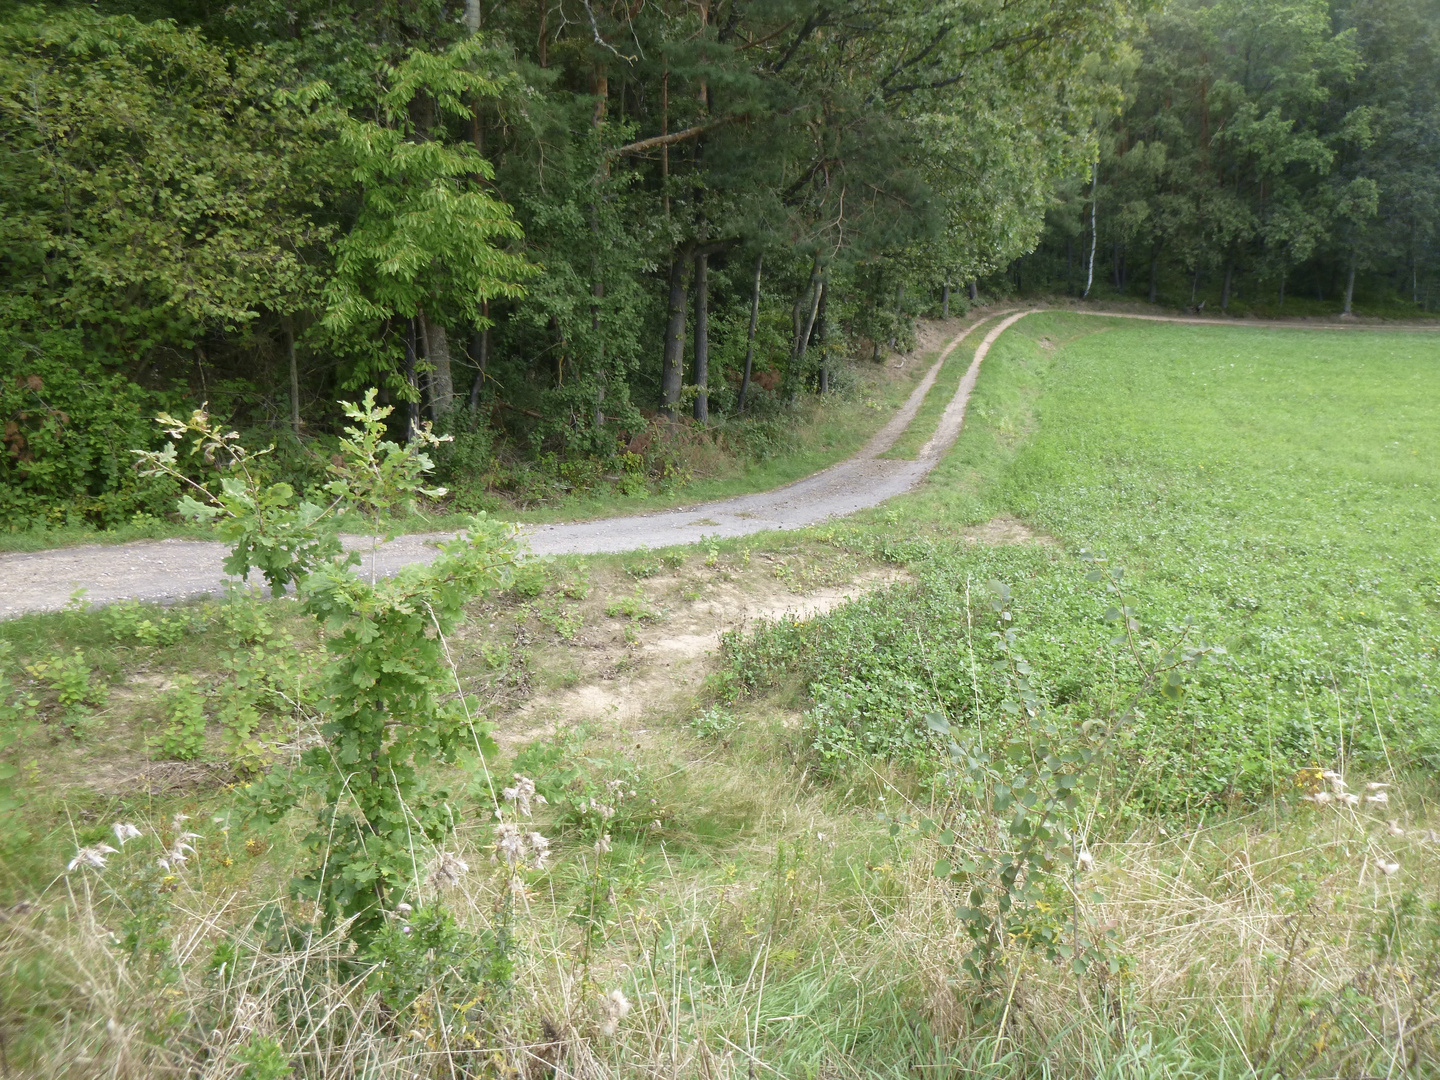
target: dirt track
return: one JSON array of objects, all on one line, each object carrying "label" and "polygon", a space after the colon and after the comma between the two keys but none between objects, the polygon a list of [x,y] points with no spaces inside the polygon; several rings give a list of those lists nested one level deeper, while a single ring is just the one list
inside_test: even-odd
[{"label": "dirt track", "polygon": [[[987,351],[1006,328],[1039,308],[1008,315],[985,336],[933,435],[913,460],[881,459],[914,418],[948,354],[977,326],[1001,313],[991,312],[962,329],[943,351],[897,414],[855,456],[809,477],[771,491],[741,496],[684,509],[576,523],[528,527],[525,532],[531,550],[539,554],[607,553],[692,543],[708,537],[734,537],[763,531],[796,529],[875,506],[912,488],[930,472],[959,435],[968,399]],[[115,545],[90,545],[33,553],[0,555],[0,618],[63,608],[76,590],[84,588],[86,601],[101,604],[131,598],[152,601],[172,601],[219,592],[225,579],[221,566],[226,547],[216,541],[167,540]],[[383,545],[373,558],[375,571],[382,575],[434,557],[436,541],[450,539],[453,534],[411,534]],[[1270,323],[1102,312],[1081,313],[1204,325],[1330,329],[1369,329],[1362,324]],[[367,537],[345,537],[347,547],[361,551],[366,573],[372,564]]]}]

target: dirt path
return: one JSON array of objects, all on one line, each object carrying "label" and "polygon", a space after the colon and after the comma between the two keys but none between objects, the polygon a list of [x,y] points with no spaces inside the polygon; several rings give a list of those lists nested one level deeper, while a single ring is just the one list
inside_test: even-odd
[{"label": "dirt path", "polygon": [[[985,338],[935,434],[915,460],[880,460],[914,418],[946,359],[966,336],[998,313],[991,312],[967,325],[951,340],[896,415],[854,456],[825,470],[781,488],[672,511],[567,524],[535,526],[524,530],[530,549],[537,554],[608,553],[692,543],[708,537],[734,537],[762,531],[795,529],[876,505],[911,488],[928,473],[958,435],[965,402],[982,360],[1000,330],[1022,316],[1013,314]],[[221,566],[227,548],[218,542],[171,539],[118,545],[94,545],[0,556],[0,617],[63,608],[79,588],[90,603],[102,604],[132,598],[150,601],[173,601],[219,592],[225,579]],[[344,537],[346,547],[361,552],[363,571],[389,575],[405,565],[434,558],[437,542],[454,537],[448,534],[408,534],[383,545],[372,557],[368,537]]]},{"label": "dirt path", "polygon": [[[671,511],[566,524],[534,526],[524,530],[531,550],[539,554],[609,553],[693,543],[709,537],[730,538],[764,531],[796,529],[875,506],[912,488],[930,472],[959,435],[969,397],[986,354],[1001,334],[1018,320],[1041,309],[1012,313],[992,312],[966,326],[948,344],[901,409],[856,455],[823,471],[780,488]],[[134,598],[150,601],[171,601],[215,593],[222,587],[224,546],[216,542],[166,540],[117,545],[90,545],[42,552],[0,555],[0,618],[62,608],[79,588],[91,604]],[[950,352],[977,327],[1000,314],[1007,315],[984,338],[933,434],[913,460],[881,459],[914,418]],[[368,538],[345,537],[347,547],[362,552],[364,569],[387,575],[410,563],[433,559],[436,543],[454,534],[414,534],[396,538],[371,557]],[[1394,329],[1363,324],[1282,323],[1253,320],[1225,320],[1119,312],[1076,311],[1095,316],[1211,326],[1283,327],[1309,329]]]}]

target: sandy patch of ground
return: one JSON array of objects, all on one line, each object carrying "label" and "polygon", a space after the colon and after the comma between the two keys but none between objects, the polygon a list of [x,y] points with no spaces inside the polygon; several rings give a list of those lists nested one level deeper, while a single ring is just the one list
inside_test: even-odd
[{"label": "sandy patch of ground", "polygon": [[[536,692],[497,726],[496,738],[503,744],[517,746],[576,723],[597,722],[620,727],[640,741],[653,734],[649,728],[694,709],[706,678],[714,671],[722,634],[756,621],[791,614],[806,618],[824,613],[871,590],[909,579],[907,574],[893,567],[860,572],[848,583],[817,588],[797,595],[780,583],[758,574],[708,583],[701,598],[678,604],[662,620],[633,624],[632,640],[626,642],[622,620],[611,620],[586,642],[592,650],[575,685]],[[664,593],[679,583],[679,579],[656,578],[651,584],[651,592]]]},{"label": "sandy patch of ground", "polygon": [[1003,514],[981,525],[972,526],[962,530],[962,534],[969,542],[990,545],[1033,543],[1056,547],[1057,543],[1051,536],[1037,532],[1020,520]]}]

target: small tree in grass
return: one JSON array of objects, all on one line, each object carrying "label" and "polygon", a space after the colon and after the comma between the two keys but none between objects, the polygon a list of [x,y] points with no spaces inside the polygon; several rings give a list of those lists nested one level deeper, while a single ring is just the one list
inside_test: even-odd
[{"label": "small tree in grass", "polygon": [[468,752],[478,757],[493,749],[486,726],[470,716],[454,675],[447,642],[471,597],[508,583],[517,554],[513,527],[481,516],[472,518],[460,538],[446,545],[432,565],[411,565],[390,579],[364,581],[353,572],[354,555],[344,555],[335,529],[346,511],[362,512],[378,531],[385,513],[413,501],[417,494],[444,494],[421,486],[432,465],[425,450],[437,441],[426,429],[404,446],[383,438],[389,408],[376,408],[372,390],[361,405],[342,403],[353,421],[324,490],[333,500],[325,507],[297,497],[288,484],[265,485],[249,454],[200,410],[184,423],[165,415],[158,419],[176,439],[190,434],[205,459],[224,469],[216,493],[179,473],[174,446],[139,454],[148,471],[173,474],[191,486],[180,511],[199,520],[212,520],[232,547],[225,569],[241,574],[258,567],[277,593],[293,582],[307,613],[321,624],[329,656],[321,743],[305,752],[295,769],[273,771],[250,790],[259,812],[275,820],[313,794],[318,808],[306,844],[315,861],[296,881],[297,891],[316,900],[327,923],[353,918],[352,935],[365,942],[384,925],[384,913],[419,884],[419,849],[442,845],[454,826],[445,788],[430,783],[428,767],[458,762]]}]

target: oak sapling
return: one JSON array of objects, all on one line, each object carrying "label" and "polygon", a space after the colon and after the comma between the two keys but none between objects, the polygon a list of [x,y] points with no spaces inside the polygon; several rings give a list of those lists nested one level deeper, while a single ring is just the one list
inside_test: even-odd
[{"label": "oak sapling", "polygon": [[[326,488],[333,501],[325,507],[298,496],[289,483],[266,483],[258,460],[274,451],[274,446],[252,452],[241,444],[239,433],[216,423],[203,405],[183,421],[165,412],[155,418],[171,439],[161,450],[135,450],[142,476],[167,475],[179,481],[185,490],[177,509],[182,516],[200,523],[213,523],[218,537],[232,547],[223,564],[225,572],[244,580],[252,569],[260,571],[274,595],[281,595],[322,562],[342,558],[342,547],[333,521],[343,509],[345,491],[333,483]],[[208,487],[192,478],[183,468],[174,441],[189,439],[192,452],[220,473],[215,483]]]},{"label": "oak sapling", "polygon": [[325,507],[297,497],[287,484],[267,484],[251,453],[200,409],[184,422],[163,414],[158,420],[175,440],[187,436],[204,459],[224,470],[216,493],[181,472],[173,441],[160,451],[136,451],[148,473],[171,474],[190,486],[180,512],[213,522],[233,548],[224,568],[238,575],[259,568],[277,594],[294,584],[306,611],[322,625],[328,659],[319,696],[322,742],[304,753],[296,769],[276,769],[248,788],[255,811],[274,820],[311,798],[316,825],[305,841],[316,861],[294,884],[320,906],[327,926],[349,918],[351,936],[366,943],[384,928],[387,909],[419,889],[419,848],[439,848],[453,830],[454,814],[445,789],[430,784],[430,767],[455,763],[469,751],[480,757],[494,749],[484,726],[451,691],[458,688],[447,641],[469,599],[490,589],[509,586],[517,555],[513,527],[478,516],[458,539],[443,546],[433,565],[410,565],[390,579],[361,581],[352,570],[358,558],[343,553],[337,524],[348,511],[363,514],[377,535],[389,514],[412,508],[418,496],[440,497],[445,490],[422,486],[433,465],[426,451],[439,441],[425,425],[404,446],[385,437],[389,407],[377,407],[372,389],[360,404],[340,403],[351,421],[323,489],[331,500]]}]

